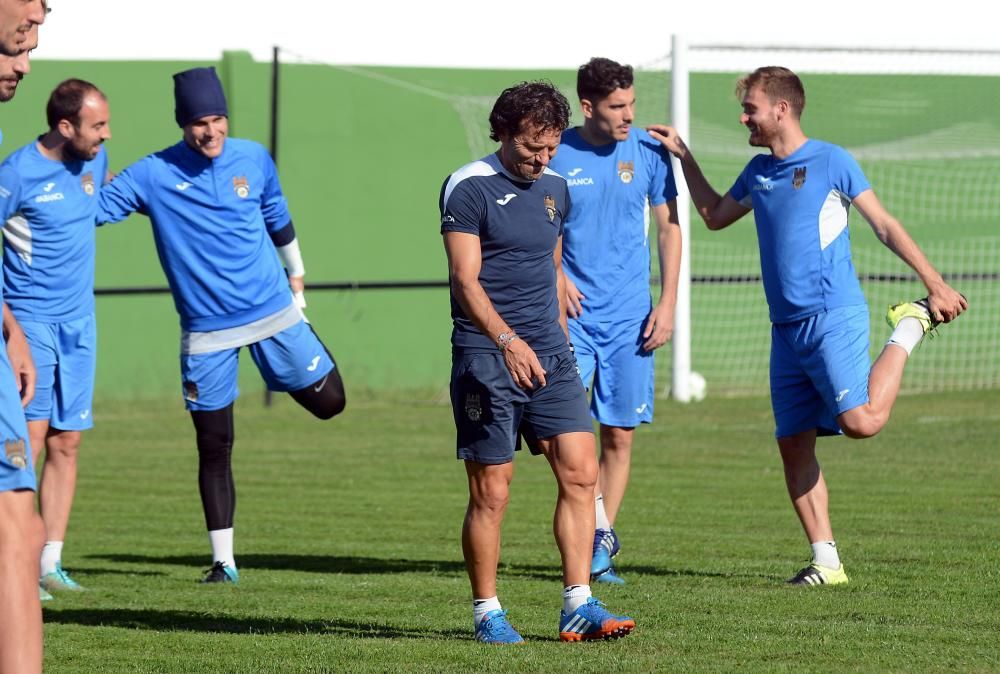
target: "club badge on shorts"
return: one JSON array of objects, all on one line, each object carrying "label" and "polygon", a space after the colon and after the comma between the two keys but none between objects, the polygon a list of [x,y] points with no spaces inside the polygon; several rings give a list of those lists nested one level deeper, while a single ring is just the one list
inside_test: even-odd
[{"label": "club badge on shorts", "polygon": [[5,441],[4,446],[6,456],[9,463],[19,469],[27,469],[26,441],[22,438],[15,440],[9,440]]},{"label": "club badge on shorts", "polygon": [[480,395],[476,393],[468,393],[465,398],[465,412],[470,421],[476,422],[480,421],[482,414],[480,399]]},{"label": "club badge on shorts", "polygon": [[95,193],[95,182],[92,172],[87,172],[81,176],[81,186],[84,192],[89,196],[93,196]]},{"label": "club badge on shorts", "polygon": [[554,198],[550,195],[545,195],[544,200],[544,204],[547,216],[551,223],[553,222],[557,213],[556,208],[556,203]]},{"label": "club badge on shorts", "polygon": [[806,180],[806,174],[807,170],[806,167],[798,167],[794,169],[793,182],[793,187],[797,189],[801,188]]},{"label": "club badge on shorts", "polygon": [[634,177],[634,161],[618,161],[618,174],[621,181],[626,184],[631,183]]},{"label": "club badge on shorts", "polygon": [[244,176],[238,176],[233,178],[233,186],[236,193],[240,198],[247,198],[250,193],[250,187],[247,178]]}]

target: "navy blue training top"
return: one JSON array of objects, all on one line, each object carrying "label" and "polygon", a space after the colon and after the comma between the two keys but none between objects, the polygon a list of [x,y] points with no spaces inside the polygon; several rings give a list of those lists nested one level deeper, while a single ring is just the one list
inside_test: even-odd
[{"label": "navy blue training top", "polygon": [[[539,355],[551,355],[567,349],[567,341],[559,323],[559,309],[553,256],[570,206],[569,193],[565,179],[547,168],[536,181],[526,181],[515,177],[503,168],[495,154],[461,167],[445,181],[440,195],[441,231],[470,233],[480,238],[482,261],[479,281],[498,314]],[[453,321],[452,346],[468,352],[496,352],[495,335],[487,336],[467,317],[452,293],[451,310]]]}]

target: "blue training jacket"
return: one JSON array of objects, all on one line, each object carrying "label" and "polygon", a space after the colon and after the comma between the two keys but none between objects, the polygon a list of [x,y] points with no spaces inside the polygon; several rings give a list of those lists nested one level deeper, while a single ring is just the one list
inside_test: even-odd
[{"label": "blue training jacket", "polygon": [[272,159],[264,147],[250,140],[227,138],[222,153],[213,160],[190,148],[184,141],[134,162],[101,191],[98,222],[118,222],[135,211],[149,216],[161,265],[168,280],[183,330],[205,332],[242,326],[286,308],[293,301],[286,276],[269,235],[287,227],[291,220]]}]

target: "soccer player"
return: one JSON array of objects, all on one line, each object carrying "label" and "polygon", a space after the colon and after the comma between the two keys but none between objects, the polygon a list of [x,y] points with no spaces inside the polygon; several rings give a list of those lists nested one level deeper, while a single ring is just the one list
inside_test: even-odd
[{"label": "soccer player", "polygon": [[96,362],[96,330],[94,308],[95,221],[99,189],[105,181],[108,161],[101,144],[110,137],[109,106],[105,96],[91,83],[71,78],[59,84],[51,94],[47,106],[48,132],[10,155],[0,167],[0,217],[4,232],[3,279],[5,300],[24,330],[37,370],[35,397],[25,411],[36,466],[43,446],[46,453],[40,488],[41,513],[46,526],[46,541],[41,557],[40,582],[44,600],[48,591],[78,591],[84,589],[62,569],[61,554],[75,491],[81,431],[92,428],[91,408]]},{"label": "soccer player", "polygon": [[[723,229],[753,210],[758,234],[763,281],[773,326],[770,364],[771,394],[777,437],[788,493],[812,549],[812,561],[788,582],[808,586],[848,583],[833,536],[828,509],[828,491],[815,452],[817,435],[844,434],[852,438],[870,438],[887,424],[908,357],[924,335],[940,323],[952,321],[968,307],[965,298],[946,283],[898,221],[881,204],[854,158],[841,147],[805,136],[799,122],[806,102],[801,80],[787,68],[763,66],[738,81],[737,92],[743,106],[740,122],[748,128],[750,145],[771,150],[753,158],[723,197],[709,185],[691,152],[672,127],[650,126],[650,133],[680,159],[693,202],[710,230]],[[915,271],[928,290],[927,298],[890,307],[887,318],[894,331],[876,361],[870,364],[868,311],[851,258],[847,216],[851,203],[870,224],[880,241]]]},{"label": "soccer player", "polygon": [[496,153],[462,167],[446,179],[440,195],[441,229],[448,258],[453,322],[451,392],[457,435],[457,457],[465,462],[470,496],[462,534],[463,551],[472,588],[475,639],[486,643],[507,644],[524,641],[508,620],[496,593],[501,526],[512,479],[514,454],[522,434],[532,451],[547,458],[559,486],[553,528],[562,559],[564,588],[559,630],[562,641],[623,637],[635,627],[632,618],[610,614],[590,593],[589,576],[597,463],[586,397],[567,339],[560,302],[563,225],[571,206],[566,181],[547,168],[568,122],[570,106],[550,83],[526,82],[502,91],[490,114],[491,138],[501,144]]},{"label": "soccer player", "polygon": [[[0,596],[0,674],[16,674],[42,672],[42,623],[38,583],[38,560],[44,538],[43,524],[35,509],[36,482],[23,406],[29,404],[34,394],[35,371],[27,341],[13,314],[4,302],[2,324],[5,349],[0,349],[0,442],[4,443],[0,457]],[[0,103],[14,98],[19,81],[29,72],[29,53],[37,44],[37,26],[44,18],[44,13],[26,32],[24,39],[14,43],[12,51],[5,38],[0,40],[0,52],[13,52],[0,54]],[[6,35],[14,23],[10,13],[11,0],[0,0],[0,34]]]},{"label": "soccer player", "polygon": [[174,75],[175,117],[184,139],[129,166],[101,191],[99,222],[117,222],[137,211],[150,216],[159,257],[170,286],[181,325],[181,370],[183,394],[195,428],[199,460],[199,487],[214,560],[203,583],[235,583],[239,578],[232,545],[235,493],[231,464],[234,435],[233,405],[237,395],[237,359],[240,348],[246,346],[270,390],[289,392],[293,399],[318,418],[330,419],[345,408],[343,380],[331,356],[302,314],[304,268],[298,241],[273,162],[266,150],[256,142],[228,137],[228,109],[222,86],[213,68],[195,68]]},{"label": "soccer player", "polygon": [[[681,250],[681,234],[677,217],[676,189],[668,152],[643,129],[632,128],[635,106],[632,68],[605,58],[593,58],[577,70],[577,92],[584,119],[582,126],[566,130],[550,167],[567,179],[573,206],[565,222],[563,253],[569,331],[583,383],[591,388],[591,414],[600,424],[599,482],[591,574],[597,581],[624,583],[614,571],[611,559],[620,548],[614,525],[629,479],[631,455],[635,426],[652,421],[654,397],[654,352],[672,337]],[[653,306],[649,289],[650,263],[648,225],[650,209],[657,225],[661,296]]]},{"label": "soccer player", "polygon": [[10,56],[16,56],[37,46],[37,26],[43,23],[48,10],[46,0],[0,0],[0,54]]}]

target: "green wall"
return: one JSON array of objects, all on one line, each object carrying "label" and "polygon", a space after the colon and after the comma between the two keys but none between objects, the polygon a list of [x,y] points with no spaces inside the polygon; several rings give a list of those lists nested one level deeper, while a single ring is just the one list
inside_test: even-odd
[{"label": "green wall", "polygon": [[[447,267],[439,236],[437,202],[443,179],[459,166],[492,150],[486,120],[493,100],[502,89],[524,79],[548,78],[564,90],[576,111],[572,72],[370,68],[290,64],[282,65],[278,166],[302,246],[310,282],[444,281]],[[949,162],[918,156],[888,164],[872,154],[861,162],[887,203],[921,242],[992,233],[999,200],[995,187],[1000,147],[995,78],[809,75],[804,78],[809,97],[804,125],[811,134],[852,147],[891,146],[925,148],[922,138],[940,129],[959,129],[949,145],[953,149],[964,128],[976,135],[966,143],[987,151],[981,157]],[[446,389],[450,357],[447,289],[307,292],[309,317],[338,360],[350,390],[419,389],[436,395]],[[100,86],[111,100],[113,137],[107,146],[114,171],[181,138],[173,119],[172,74],[203,62],[44,62],[36,62],[12,102],[0,108],[6,154],[44,131],[44,106],[51,89],[65,77],[82,77]],[[98,395],[109,398],[158,397],[178,391],[178,322],[168,295],[98,298],[100,337]],[[700,74],[692,77],[692,125],[700,144],[695,146],[710,179],[724,190],[750,155],[730,74]],[[138,216],[98,231],[97,287],[165,285],[146,219]],[[269,144],[271,64],[255,62],[244,53],[226,53],[217,64],[229,97],[232,134]],[[728,257],[698,255],[704,245],[742,251],[756,249],[754,228],[746,223],[711,236],[694,220],[692,239],[694,273],[734,273]],[[669,79],[663,72],[637,72],[638,124],[667,119]],[[869,230],[854,227],[856,248],[879,246]],[[241,380],[245,391],[260,390],[259,378],[248,372]],[[765,324],[761,292],[755,292],[761,324]],[[934,187],[944,171],[951,179],[941,190]],[[669,355],[657,361],[662,381]]]}]

